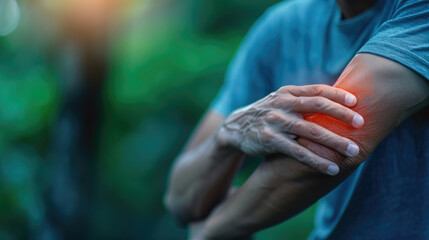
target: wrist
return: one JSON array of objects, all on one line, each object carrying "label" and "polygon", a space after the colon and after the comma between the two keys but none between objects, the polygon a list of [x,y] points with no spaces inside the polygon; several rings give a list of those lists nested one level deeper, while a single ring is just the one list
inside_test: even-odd
[{"label": "wrist", "polygon": [[223,127],[222,127],[214,134],[213,139],[213,148],[214,158],[217,159],[223,160],[225,159],[240,158],[244,156],[244,153],[238,148],[230,141],[230,133]]},{"label": "wrist", "polygon": [[218,150],[222,152],[233,153],[237,152],[241,152],[239,148],[236,147],[233,143],[231,134],[229,130],[223,126],[221,126],[215,134],[214,137],[215,145]]}]

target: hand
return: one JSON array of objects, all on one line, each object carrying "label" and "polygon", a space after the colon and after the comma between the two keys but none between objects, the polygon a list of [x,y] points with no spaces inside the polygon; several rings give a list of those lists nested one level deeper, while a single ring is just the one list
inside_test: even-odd
[{"label": "hand", "polygon": [[281,153],[292,157],[319,171],[335,176],[339,171],[338,165],[315,154],[299,144],[294,140],[297,136],[311,140],[349,157],[357,156],[359,152],[359,147],[349,139],[340,136],[314,123],[304,120],[303,115],[311,113],[318,113],[327,115],[343,122],[356,128],[363,126],[364,118],[349,108],[356,105],[357,101],[355,96],[341,89],[325,85],[310,85],[306,86],[286,86],[258,101],[234,112],[228,117],[218,132],[217,138],[221,144],[232,145],[249,155],[264,156],[274,153]]}]

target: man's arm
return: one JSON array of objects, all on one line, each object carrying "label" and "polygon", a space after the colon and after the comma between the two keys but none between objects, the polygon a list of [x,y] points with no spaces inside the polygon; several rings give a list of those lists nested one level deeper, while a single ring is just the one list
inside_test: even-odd
[{"label": "man's arm", "polygon": [[176,161],[171,172],[169,188],[164,199],[165,204],[179,223],[185,225],[192,221],[204,218],[212,208],[216,204],[225,196],[229,188],[237,170],[243,161],[244,154],[236,149],[220,144],[216,139],[216,132],[225,120],[224,117],[210,110],[202,120],[183,152]]},{"label": "man's arm", "polygon": [[281,153],[289,155],[319,171],[332,175],[338,174],[339,169],[337,165],[303,147],[294,140],[295,136],[302,136],[329,147],[342,154],[356,156],[359,151],[358,146],[351,141],[302,118],[302,113],[324,113],[350,126],[361,127],[364,122],[363,118],[346,106],[352,107],[356,104],[357,98],[348,92],[340,89],[325,85],[309,85],[307,86],[286,86],[258,101],[235,111],[225,120],[219,129],[224,118],[211,111],[205,118],[188,146],[183,153],[179,155],[173,167],[165,200],[167,206],[179,222],[183,224],[203,219],[209,214],[213,207],[223,199],[238,168],[244,155],[252,155],[265,156],[275,153]]},{"label": "man's arm", "polygon": [[369,54],[362,54],[355,57],[341,75],[335,86],[355,94],[358,98],[358,105],[352,109],[364,116],[365,124],[361,129],[354,129],[331,118],[321,115],[307,115],[306,119],[313,122],[353,141],[359,145],[361,151],[357,157],[346,157],[318,144],[302,138],[296,140],[301,144],[316,153],[337,163],[341,170],[339,175],[332,177],[318,173],[292,158],[282,155],[271,156],[260,166],[243,186],[227,199],[210,215],[205,224],[205,236],[209,239],[229,239],[246,235],[281,222],[293,216],[309,206],[333,189],[355,170],[387,135],[405,119],[428,104],[429,84],[419,75],[400,64],[384,58]]}]

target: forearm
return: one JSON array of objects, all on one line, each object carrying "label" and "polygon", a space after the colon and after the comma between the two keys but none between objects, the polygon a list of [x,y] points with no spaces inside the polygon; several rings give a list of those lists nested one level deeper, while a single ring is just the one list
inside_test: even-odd
[{"label": "forearm", "polygon": [[318,173],[301,163],[292,158],[281,155],[276,155],[266,160],[252,175],[246,183],[234,195],[230,197],[215,209],[206,222],[206,235],[207,239],[234,239],[241,236],[249,235],[257,231],[282,222],[292,217],[312,204],[340,183],[345,176],[342,174],[332,177]]},{"label": "forearm", "polygon": [[216,138],[215,134],[202,144],[194,149],[186,151],[178,157],[172,171],[168,191],[165,200],[167,206],[180,223],[184,224],[201,219],[208,215],[213,207],[224,198],[229,188],[235,174],[241,164],[244,155],[235,148],[219,143]]},{"label": "forearm", "polygon": [[359,155],[353,158],[345,157],[327,148],[305,139],[297,139],[301,144],[316,153],[337,163],[341,168],[340,174],[334,177],[326,176],[315,172],[306,166],[289,157],[283,156],[273,156],[261,165],[241,189],[227,200],[213,212],[206,224],[206,234],[209,239],[229,239],[234,237],[248,234],[283,221],[300,212],[337,186],[359,166],[375,148],[381,140],[406,118],[427,104],[429,88],[426,82],[414,73],[410,71],[396,71],[404,66],[381,66],[385,60],[372,61],[362,57],[354,60],[347,68],[335,86],[349,91],[358,96],[358,104],[354,109],[365,118],[365,126],[360,129],[354,129],[332,119],[322,115],[307,116],[306,119],[350,139],[359,145],[360,149]]}]

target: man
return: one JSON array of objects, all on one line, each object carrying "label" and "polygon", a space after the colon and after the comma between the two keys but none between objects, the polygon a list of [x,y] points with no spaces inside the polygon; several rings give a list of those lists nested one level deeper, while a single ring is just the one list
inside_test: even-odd
[{"label": "man", "polygon": [[[249,33],[231,66],[224,86],[185,149],[174,165],[165,202],[175,217],[184,224],[200,221],[191,232],[194,239],[238,239],[288,219],[322,198],[316,214],[315,228],[309,239],[429,239],[429,110],[428,106],[429,92],[429,2],[409,0],[336,0],[291,0],[273,7],[260,19]],[[267,158],[238,190],[229,190],[231,182],[245,155],[261,155]],[[334,84],[333,87],[313,84]]]}]

